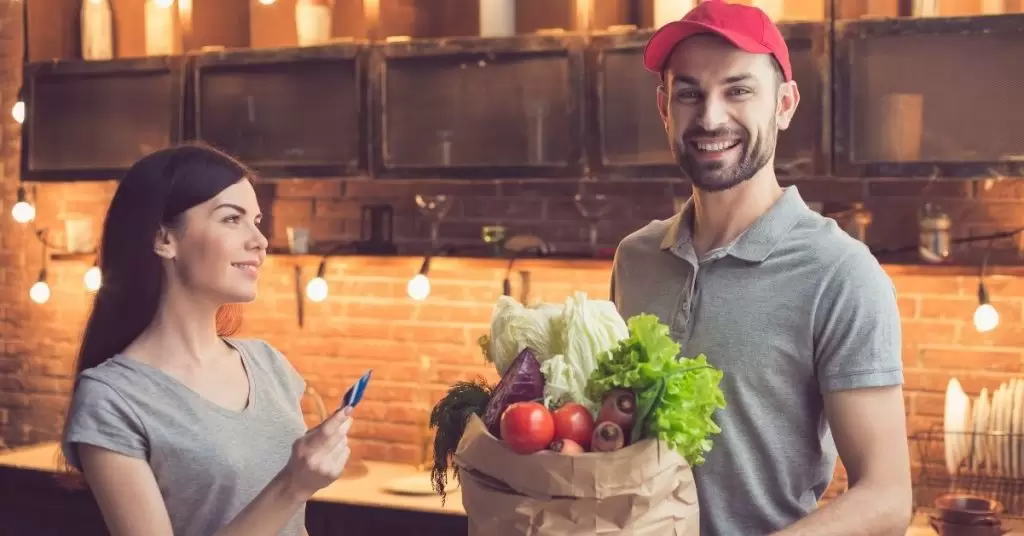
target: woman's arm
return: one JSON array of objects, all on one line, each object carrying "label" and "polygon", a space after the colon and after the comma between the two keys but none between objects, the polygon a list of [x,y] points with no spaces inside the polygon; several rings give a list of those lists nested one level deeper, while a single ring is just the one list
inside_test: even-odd
[{"label": "woman's arm", "polygon": [[[227,525],[220,529],[215,536],[276,536],[311,495],[340,476],[349,456],[347,433],[352,421],[348,416],[350,411],[339,411],[295,442],[289,464]],[[173,536],[170,520],[152,470],[145,461],[86,444],[79,444],[78,450],[87,482],[95,497],[112,536]]]},{"label": "woman's arm", "polygon": [[78,452],[86,480],[99,506],[108,529],[112,536],[133,536],[137,535],[164,536],[173,536],[172,526],[163,499],[152,471],[145,460],[122,455],[106,449],[86,444],[78,444]]}]

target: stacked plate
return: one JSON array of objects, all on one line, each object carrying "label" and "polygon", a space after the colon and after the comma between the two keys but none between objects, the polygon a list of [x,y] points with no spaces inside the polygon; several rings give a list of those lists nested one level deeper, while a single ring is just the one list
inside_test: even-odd
[{"label": "stacked plate", "polygon": [[944,420],[944,449],[946,468],[950,475],[961,473],[983,474],[1002,477],[1017,478],[1024,477],[1024,422],[1024,380],[1014,379],[1001,385],[991,393],[984,387],[976,399],[966,394],[957,378],[952,378],[948,384],[945,397]]}]

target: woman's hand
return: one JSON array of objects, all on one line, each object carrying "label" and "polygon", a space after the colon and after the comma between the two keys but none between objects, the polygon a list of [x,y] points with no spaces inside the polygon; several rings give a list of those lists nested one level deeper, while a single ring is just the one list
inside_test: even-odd
[{"label": "woman's hand", "polygon": [[321,489],[332,483],[342,474],[350,454],[347,435],[352,423],[351,408],[346,407],[332,415],[293,443],[292,454],[281,475],[284,479],[289,489],[304,501]]}]

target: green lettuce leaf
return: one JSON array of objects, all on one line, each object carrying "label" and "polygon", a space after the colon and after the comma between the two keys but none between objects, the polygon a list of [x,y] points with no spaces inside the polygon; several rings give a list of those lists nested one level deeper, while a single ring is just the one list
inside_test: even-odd
[{"label": "green lettuce leaf", "polygon": [[692,466],[704,464],[704,456],[714,446],[711,436],[720,433],[721,429],[713,419],[716,410],[726,407],[725,397],[719,386],[723,373],[709,364],[705,355],[701,354],[693,358],[679,357],[680,346],[669,335],[669,330],[655,315],[641,314],[628,319],[629,336],[599,357],[597,368],[589,378],[587,393],[592,400],[600,401],[608,390],[615,388],[632,389],[638,398],[638,407],[644,410],[634,428],[633,440],[644,438],[659,438],[676,451]]}]

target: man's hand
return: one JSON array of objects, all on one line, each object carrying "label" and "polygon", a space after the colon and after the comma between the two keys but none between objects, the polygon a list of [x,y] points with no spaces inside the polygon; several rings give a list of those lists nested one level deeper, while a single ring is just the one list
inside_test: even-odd
[{"label": "man's hand", "polygon": [[790,527],[775,534],[782,536],[814,535],[818,536],[839,535],[905,536],[912,519],[912,495],[909,452],[902,387],[889,387],[845,390],[824,395],[825,413],[830,425],[839,456],[847,471],[850,488],[846,493]]}]

